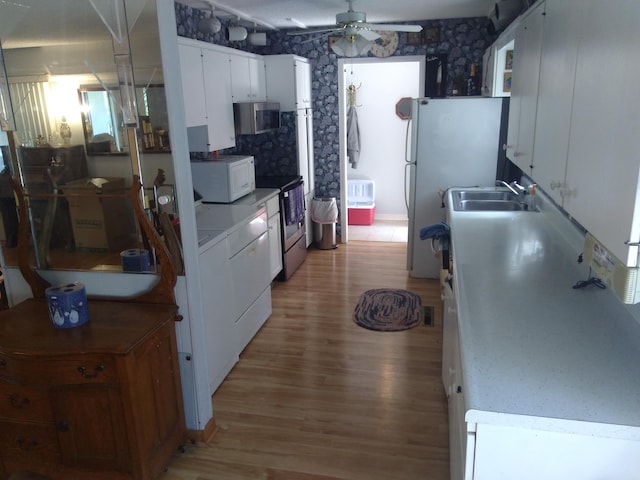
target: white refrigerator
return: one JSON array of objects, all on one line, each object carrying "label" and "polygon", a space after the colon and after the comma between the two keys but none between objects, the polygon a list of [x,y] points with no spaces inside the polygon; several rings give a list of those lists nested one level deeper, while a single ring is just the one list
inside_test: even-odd
[{"label": "white refrigerator", "polygon": [[408,184],[409,229],[408,234],[407,265],[411,276],[419,278],[440,278],[442,260],[438,250],[438,242],[420,239],[420,229],[445,220],[444,195],[448,188],[462,186],[495,186],[500,137],[500,131],[503,102],[501,98],[473,97],[453,97],[455,98],[414,99],[412,103],[411,124],[411,144],[406,160],[406,169],[409,173]]}]

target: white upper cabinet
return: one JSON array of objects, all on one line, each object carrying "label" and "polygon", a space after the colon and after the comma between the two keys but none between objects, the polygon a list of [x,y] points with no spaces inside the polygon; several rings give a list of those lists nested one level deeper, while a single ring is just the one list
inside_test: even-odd
[{"label": "white upper cabinet", "polygon": [[265,63],[263,59],[255,56],[248,56],[240,54],[229,54],[231,74],[232,97],[234,103],[241,102],[254,102],[267,101]]},{"label": "white upper cabinet", "polygon": [[[640,55],[636,54],[640,41],[640,3],[636,0],[619,0],[614,4],[597,0],[546,0],[546,4],[538,4],[522,21],[516,35],[513,81],[508,137],[507,156],[535,181],[578,222],[628,267],[638,267],[638,246],[633,244],[640,241],[640,159],[637,137],[640,130],[640,89],[634,88],[633,81],[640,77]],[[539,41],[541,48],[538,54],[532,46]],[[539,14],[544,7],[546,11],[543,22]],[[532,140],[532,162],[528,140]],[[529,120],[533,113],[534,125]]]},{"label": "white upper cabinet", "polygon": [[185,113],[186,126],[190,127],[202,125],[206,125],[207,121],[207,114],[205,102],[203,100],[205,96],[204,92],[205,90],[204,77],[202,71],[202,57],[201,48],[196,47],[179,43],[178,47],[179,55]]},{"label": "white upper cabinet", "polygon": [[565,191],[564,186],[572,108],[575,72],[581,28],[583,9],[581,0],[571,2],[548,0],[546,6],[537,106],[532,177],[560,205]]},{"label": "white upper cabinet", "polygon": [[640,44],[640,3],[636,0],[618,0],[614,3],[595,0],[584,0],[584,20],[581,25],[582,37],[579,45],[575,79],[574,96],[566,178],[568,194],[564,199],[564,208],[627,266],[638,266],[638,246],[626,246],[625,241],[640,242],[640,201],[639,186],[640,156],[638,152],[638,137],[640,130],[640,90],[634,83],[640,77],[640,56],[637,49]]},{"label": "white upper cabinet", "polygon": [[214,151],[235,146],[235,138],[229,55],[225,50],[208,43],[179,38],[178,44],[185,110],[190,151]]},{"label": "white upper cabinet", "polygon": [[307,59],[294,59],[294,66],[295,84],[296,92],[296,108],[312,108],[311,93],[311,66]]},{"label": "white upper cabinet", "polygon": [[294,55],[270,55],[265,57],[266,71],[267,95],[270,101],[279,102],[281,111],[292,111],[312,107],[311,94],[311,67],[308,59]]},{"label": "white upper cabinet", "polygon": [[515,33],[514,55],[512,80],[513,84],[512,88],[509,115],[506,153],[508,158],[516,164],[524,173],[531,174],[533,154],[538,86],[544,20],[545,2],[540,2],[520,22]]}]

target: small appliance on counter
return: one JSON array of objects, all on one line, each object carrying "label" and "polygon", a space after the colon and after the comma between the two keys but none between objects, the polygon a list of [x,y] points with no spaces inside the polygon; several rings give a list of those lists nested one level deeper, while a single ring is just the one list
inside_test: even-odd
[{"label": "small appliance on counter", "polygon": [[221,155],[216,160],[191,161],[191,170],[194,190],[205,203],[230,203],[253,192],[256,187],[254,160],[254,156],[230,155]]}]

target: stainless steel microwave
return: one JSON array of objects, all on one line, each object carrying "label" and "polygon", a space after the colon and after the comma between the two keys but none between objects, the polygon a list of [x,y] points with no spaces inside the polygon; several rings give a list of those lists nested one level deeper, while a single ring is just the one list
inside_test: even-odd
[{"label": "stainless steel microwave", "polygon": [[234,103],[234,112],[235,134],[257,134],[276,130],[280,128],[280,104],[273,102],[244,102],[240,103]]}]

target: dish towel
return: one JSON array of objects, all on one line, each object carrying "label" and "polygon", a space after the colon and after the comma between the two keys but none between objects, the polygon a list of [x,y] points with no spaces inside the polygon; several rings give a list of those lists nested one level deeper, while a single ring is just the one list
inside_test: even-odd
[{"label": "dish towel", "polygon": [[301,222],[304,218],[305,212],[304,188],[302,183],[293,189],[285,193],[286,200],[285,204],[286,224],[291,225]]},{"label": "dish towel", "polygon": [[347,154],[349,162],[354,169],[357,168],[360,152],[360,134],[356,109],[355,105],[349,105],[347,113]]},{"label": "dish towel", "polygon": [[439,240],[443,237],[448,237],[450,233],[450,228],[448,224],[444,222],[440,222],[423,227],[420,231],[420,237],[422,241],[429,238]]}]

